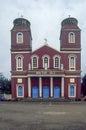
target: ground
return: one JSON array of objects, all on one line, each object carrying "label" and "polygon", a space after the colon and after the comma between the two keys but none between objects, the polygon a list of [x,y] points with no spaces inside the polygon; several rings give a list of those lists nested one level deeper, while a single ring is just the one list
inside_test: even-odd
[{"label": "ground", "polygon": [[84,102],[78,102],[60,103],[54,103],[56,104],[48,103],[38,103],[20,102],[0,102],[0,130],[86,130],[86,103]]}]

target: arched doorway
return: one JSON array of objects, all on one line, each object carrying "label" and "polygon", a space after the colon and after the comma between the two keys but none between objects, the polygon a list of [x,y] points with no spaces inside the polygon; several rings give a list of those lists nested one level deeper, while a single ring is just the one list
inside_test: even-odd
[{"label": "arched doorway", "polygon": [[74,86],[72,84],[70,87],[70,96],[74,96]]},{"label": "arched doorway", "polygon": [[32,89],[32,98],[38,98],[39,94],[38,93],[38,86],[33,86]]},{"label": "arched doorway", "polygon": [[43,98],[49,98],[49,86],[44,86],[43,89]]},{"label": "arched doorway", "polygon": [[54,98],[60,98],[60,91],[61,91],[59,86],[54,86]]},{"label": "arched doorway", "polygon": [[23,87],[22,86],[18,86],[18,96],[21,96],[19,97],[23,96]]}]

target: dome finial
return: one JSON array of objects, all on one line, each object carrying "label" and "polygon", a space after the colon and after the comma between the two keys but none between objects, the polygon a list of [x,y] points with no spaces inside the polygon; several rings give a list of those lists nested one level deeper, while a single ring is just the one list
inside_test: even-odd
[{"label": "dome finial", "polygon": [[72,15],[68,15],[70,19],[71,16]]}]

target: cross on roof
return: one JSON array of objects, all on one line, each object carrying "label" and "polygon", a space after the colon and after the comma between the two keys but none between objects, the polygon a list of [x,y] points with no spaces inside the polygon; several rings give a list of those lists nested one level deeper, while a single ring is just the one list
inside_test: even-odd
[{"label": "cross on roof", "polygon": [[45,40],[45,44],[47,44],[47,39],[45,37],[44,42]]}]

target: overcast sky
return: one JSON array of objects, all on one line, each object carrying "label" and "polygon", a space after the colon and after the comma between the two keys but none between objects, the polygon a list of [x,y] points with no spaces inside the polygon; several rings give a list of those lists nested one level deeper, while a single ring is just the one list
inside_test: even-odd
[{"label": "overcast sky", "polygon": [[32,42],[33,46],[33,50],[34,50],[43,45],[44,45],[44,39],[47,38],[48,42],[49,45],[54,48],[58,50],[60,50],[60,44],[59,40],[61,25],[61,21],[71,15],[71,17],[75,17],[78,21],[78,24],[81,30],[81,37],[82,55],[82,64],[81,62],[82,68],[82,75],[86,74],[86,31],[86,0],[0,0],[0,43],[0,72],[2,72],[6,77],[10,78],[11,63],[10,62],[10,55],[11,37],[10,30],[12,29],[13,25],[13,20],[23,15],[23,17],[30,21],[31,25],[31,29],[33,41]]}]

